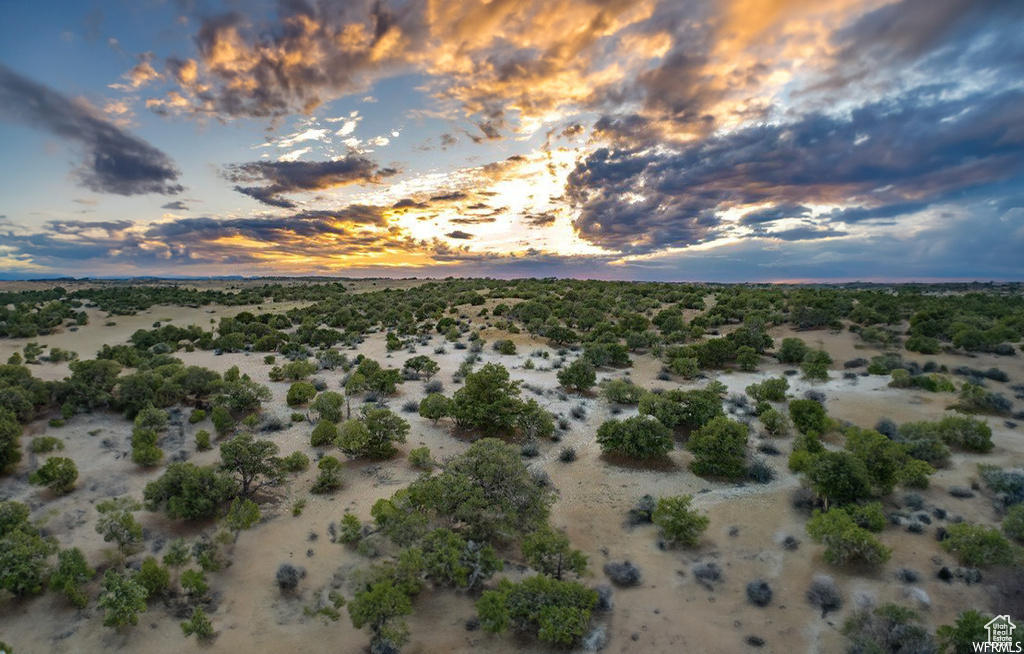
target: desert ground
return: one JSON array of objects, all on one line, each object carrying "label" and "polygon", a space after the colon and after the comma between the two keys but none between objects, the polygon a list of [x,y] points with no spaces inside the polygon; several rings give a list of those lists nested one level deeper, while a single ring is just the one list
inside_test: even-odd
[{"label": "desert ground", "polygon": [[[465,312],[488,343],[478,361],[503,363],[524,386],[524,393],[558,416],[582,405],[586,417],[573,420],[558,442],[543,442],[540,455],[526,462],[547,472],[557,492],[551,518],[590,559],[584,583],[605,583],[602,567],[609,560],[629,559],[643,571],[640,586],[615,590],[613,611],[594,615],[593,624],[607,628],[606,652],[831,652],[846,648],[839,630],[848,613],[867,603],[894,602],[920,610],[930,628],[951,622],[968,607],[1000,612],[989,584],[938,580],[939,568],[958,565],[936,540],[935,530],[958,515],[983,524],[999,525],[991,495],[982,490],[966,500],[950,496],[948,488],[976,483],[978,462],[1015,468],[1024,462],[1024,429],[1002,418],[988,418],[996,448],[988,454],[953,454],[951,466],[936,471],[923,495],[926,511],[947,510],[948,520],[936,519],[919,534],[891,525],[879,537],[894,552],[888,564],[869,571],[828,566],[804,529],[807,513],[791,507],[791,495],[802,483],[785,465],[793,438],[752,437],[752,447],[771,439],[781,455],[765,457],[777,476],[767,484],[708,481],[689,472],[690,453],[678,446],[667,464],[647,468],[604,458],[594,438],[599,425],[613,417],[612,408],[599,394],[563,394],[549,365],[557,351],[545,340],[488,328],[474,310]],[[215,652],[365,652],[367,631],[354,629],[345,614],[336,622],[302,612],[321,589],[336,587],[350,597],[355,572],[370,562],[351,547],[331,542],[326,528],[348,511],[369,522],[371,506],[419,476],[403,456],[414,447],[427,446],[438,461],[464,451],[470,443],[445,421],[436,424],[400,407],[424,397],[423,382],[409,381],[387,403],[412,425],[399,455],[385,462],[347,461],[344,488],[333,495],[310,495],[316,465],[262,496],[263,521],[226,547],[230,565],[207,576],[212,590],[209,611],[217,636],[202,648]],[[96,502],[125,493],[137,497],[162,469],[144,470],[129,460],[131,423],[118,413],[99,412],[74,416],[62,427],[50,427],[45,416],[26,427],[22,440],[25,456],[13,474],[0,480],[0,498],[27,503],[35,520],[64,547],[80,547],[93,567],[110,566],[110,546],[95,532]],[[196,651],[196,640],[183,638],[173,603],[152,602],[135,628],[112,629],[101,626],[98,577],[89,585],[90,605],[77,611],[58,593],[0,601],[0,638],[20,653],[135,652],[142,654]],[[843,376],[843,361],[880,353],[846,330],[799,332],[778,326],[769,332],[775,340],[796,335],[833,355],[829,382],[813,383],[789,376],[792,397],[811,389],[824,393],[830,416],[865,428],[886,417],[899,422],[940,418],[956,394],[887,388],[888,376]],[[416,597],[406,652],[564,652],[527,637],[467,630],[477,596],[464,591],[432,590]],[[0,339],[0,360],[5,360],[30,340],[92,358],[103,344],[127,343],[131,334],[156,322],[209,329],[212,321],[244,311],[284,311],[301,303],[270,303],[260,306],[155,307],[133,316],[113,316],[91,308],[88,325],[33,339]],[[627,527],[626,513],[642,495],[676,495],[694,494],[694,506],[707,514],[711,522],[696,548],[660,549],[656,526]],[[647,389],[700,387],[717,378],[732,393],[791,368],[765,357],[756,372],[721,371],[687,382],[658,380],[663,361],[646,354],[634,354],[631,369],[599,369],[598,379],[627,378]],[[60,497],[26,480],[43,458],[28,451],[27,442],[41,434],[61,438],[80,471],[75,491]],[[222,371],[234,365],[274,393],[263,409],[287,417],[287,382],[271,382],[261,353],[175,352],[184,363]],[[990,386],[1013,397],[1007,385],[1024,381],[1024,356],[938,354],[927,357],[905,352],[905,359],[1005,370],[1012,381]],[[214,533],[215,524],[178,522],[144,510],[136,514],[146,529],[145,554],[159,552],[170,539]],[[217,463],[217,449],[199,453],[193,437],[210,421],[192,425],[183,420],[183,431],[161,445],[168,454],[200,464]],[[814,574],[833,575],[843,596],[843,609],[824,615],[804,597]],[[267,436],[280,446],[282,456],[301,450],[315,460],[320,452],[308,443],[313,424],[300,421]],[[446,395],[458,388],[450,381],[465,353],[450,347],[444,355],[432,353],[445,339],[437,334],[416,350],[438,361]],[[410,351],[387,352],[382,333],[374,333],[348,355],[362,354],[400,369]],[[278,565],[287,562],[306,570],[296,594],[283,595],[273,580]],[[775,589],[772,602],[764,609],[747,603],[745,584],[760,577]],[[694,579],[693,565],[710,560],[722,566],[722,580],[708,587]],[[33,376],[57,381],[71,374],[66,363],[31,365]],[[517,355],[500,355],[489,345],[505,337],[517,343]],[[345,373],[324,369],[316,375],[337,391]],[[902,583],[894,573],[904,567],[920,573],[916,584]],[[903,489],[884,500],[886,511],[902,508]],[[564,464],[557,455],[566,445],[576,448],[577,460]],[[503,575],[521,576],[512,552],[501,552],[510,562]],[[300,498],[308,501],[300,516],[292,516],[291,506]],[[796,551],[782,547],[786,535],[801,541]],[[615,417],[635,415],[636,407],[624,407]]]}]

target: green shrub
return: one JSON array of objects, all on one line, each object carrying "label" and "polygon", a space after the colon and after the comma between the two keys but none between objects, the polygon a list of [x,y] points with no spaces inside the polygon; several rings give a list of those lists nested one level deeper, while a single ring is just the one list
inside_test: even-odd
[{"label": "green shrub", "polygon": [[650,415],[658,419],[661,423],[670,428],[698,429],[714,418],[724,414],[722,407],[722,395],[726,388],[718,382],[712,382],[702,389],[684,390],[674,389],[661,394],[649,393],[642,396],[638,405],[639,414]]},{"label": "green shrub", "polygon": [[168,465],[164,474],[158,480],[148,483],[144,491],[144,499],[147,510],[154,511],[163,509],[170,519],[203,519],[212,517],[218,513],[222,505],[237,494],[238,484],[231,475],[218,471],[215,466],[200,467],[188,462],[176,462]]},{"label": "green shrub", "polygon": [[654,418],[647,416],[635,416],[622,421],[613,419],[602,424],[598,429],[596,439],[603,452],[619,454],[638,459],[648,459],[666,456],[674,447],[670,430]]},{"label": "green shrub", "polygon": [[587,557],[581,551],[572,549],[569,539],[565,533],[548,528],[537,531],[525,537],[522,542],[521,549],[524,557],[532,568],[540,572],[561,580],[564,575],[569,573],[581,576],[586,572],[587,564]]},{"label": "green shrub", "polygon": [[344,417],[345,400],[341,394],[330,391],[325,391],[317,396],[309,407],[313,410],[318,413],[320,418],[335,423],[340,422]]},{"label": "green shrub", "polygon": [[478,615],[481,627],[488,632],[500,633],[511,627],[520,632],[534,634],[538,639],[561,646],[571,646],[581,638],[589,625],[591,613],[598,600],[598,593],[576,582],[560,581],[544,575],[535,575],[515,584],[504,578],[500,581],[497,589],[484,592],[477,604]]},{"label": "green shrub", "polygon": [[132,453],[131,457],[133,462],[144,467],[152,467],[159,463],[163,457],[163,452],[157,445],[158,434],[154,430],[137,426],[134,428],[131,441],[132,445]]},{"label": "green shrub", "polygon": [[817,435],[800,433],[794,440],[791,454],[788,461],[788,466],[790,470],[797,473],[806,471],[810,466],[813,461],[815,456],[825,451],[824,445]]},{"label": "green shrub", "polygon": [[669,360],[669,368],[673,374],[679,375],[685,379],[691,379],[695,377],[699,374],[700,370],[698,359],[691,357],[674,357]]},{"label": "green shrub", "polygon": [[996,565],[1014,565],[1022,560],[1021,548],[1010,542],[998,529],[964,522],[947,526],[947,538],[940,543],[946,551],[955,554],[962,565],[977,567]]},{"label": "green shrub", "polygon": [[229,411],[224,406],[218,405],[213,408],[211,415],[212,422],[218,437],[223,437],[230,433],[234,428],[235,422]]},{"label": "green shrub", "polygon": [[311,445],[314,447],[323,447],[331,445],[335,441],[338,436],[338,430],[336,424],[328,420],[320,420],[312,432],[311,437]]},{"label": "green shrub", "polygon": [[195,436],[196,443],[198,451],[205,451],[212,448],[211,440],[211,436],[209,432],[205,430],[199,430]]},{"label": "green shrub", "polygon": [[784,338],[776,355],[779,361],[786,364],[795,364],[802,363],[809,349],[805,342],[799,338]]},{"label": "green shrub", "polygon": [[203,570],[188,569],[184,571],[181,576],[180,582],[183,589],[192,597],[203,597],[209,589]]},{"label": "green shrub", "polygon": [[33,453],[40,454],[53,452],[55,450],[64,450],[65,445],[62,439],[50,436],[33,437],[30,445],[30,449]]},{"label": "green shrub", "polygon": [[429,471],[436,465],[432,458],[429,448],[424,446],[410,450],[408,456],[409,464],[416,468]]},{"label": "green shrub", "polygon": [[725,477],[731,479],[742,478],[746,472],[746,447],[748,436],[748,428],[745,424],[720,416],[715,418],[692,434],[686,446],[696,457],[689,466],[696,475]]},{"label": "green shrub", "polygon": [[627,380],[614,379],[606,381],[603,385],[604,395],[609,402],[620,404],[637,404],[645,392],[643,388]]},{"label": "green shrub", "polygon": [[873,502],[862,506],[851,504],[839,509],[833,510],[842,510],[848,513],[856,524],[860,527],[876,533],[883,531],[887,523],[887,520],[880,502]]},{"label": "green shrub", "polygon": [[936,648],[931,636],[921,624],[921,618],[915,611],[893,604],[884,604],[874,609],[862,609],[855,612],[845,621],[842,632],[852,643],[849,652],[935,652]]},{"label": "green shrub", "polygon": [[828,353],[823,350],[810,350],[805,355],[801,368],[804,380],[815,381],[828,381],[828,365],[833,362],[832,358]]},{"label": "green shrub", "polygon": [[195,634],[199,640],[209,640],[214,634],[212,623],[201,607],[196,606],[189,620],[180,623],[181,629],[186,637]]},{"label": "green shrub", "polygon": [[917,335],[912,335],[906,342],[904,346],[908,351],[912,351],[924,354],[938,354],[941,350],[941,344],[937,339],[925,336]]},{"label": "green shrub", "polygon": [[100,608],[105,609],[103,625],[107,627],[117,627],[138,624],[138,613],[146,611],[147,590],[132,577],[125,574],[119,574],[109,568],[105,574],[103,582],[103,592],[100,596],[98,604]]},{"label": "green shrub", "polygon": [[204,420],[207,415],[205,410],[201,409],[193,409],[190,414],[189,419],[189,424],[195,424],[200,422]]},{"label": "green shrub", "polygon": [[319,474],[311,490],[315,493],[322,494],[333,492],[341,488],[343,484],[342,475],[343,464],[336,458],[331,456],[324,456],[318,463]]},{"label": "green shrub", "polygon": [[299,381],[292,384],[287,393],[286,403],[291,407],[298,407],[306,404],[314,398],[317,393],[316,389],[312,383]]},{"label": "green shrub", "polygon": [[148,598],[151,599],[168,589],[170,582],[170,573],[167,567],[161,566],[155,557],[149,556],[142,563],[139,571],[133,579],[146,589]]},{"label": "green shrub", "polygon": [[969,654],[976,651],[975,647],[976,643],[984,642],[988,639],[989,633],[985,625],[991,620],[991,616],[983,614],[973,609],[960,613],[954,625],[942,625],[937,630],[937,640],[942,652],[952,652],[956,654]]},{"label": "green shrub", "polygon": [[283,458],[281,464],[281,469],[287,472],[300,472],[308,469],[310,461],[308,456],[302,452],[297,451]]},{"label": "green shrub", "polygon": [[593,386],[596,382],[596,373],[594,365],[585,359],[579,358],[567,366],[560,370],[557,374],[557,379],[562,387],[582,392],[587,390]]},{"label": "green shrub", "polygon": [[897,354],[885,354],[872,357],[867,369],[867,373],[875,375],[890,375],[894,370],[901,369],[903,363],[901,355]]},{"label": "green shrub", "polygon": [[786,435],[789,429],[789,422],[785,416],[773,407],[771,407],[760,414],[760,418],[765,427],[766,431],[772,436],[777,437]]},{"label": "green shrub", "polygon": [[858,526],[849,514],[841,510],[834,510],[823,513],[816,510],[806,527],[808,533],[815,542],[823,543],[826,547],[824,557],[827,562],[833,565],[846,565],[852,563],[862,563],[873,565],[885,563],[891,555],[891,550],[878,541],[868,530]]},{"label": "green shrub", "polygon": [[49,583],[51,590],[63,592],[72,604],[77,608],[84,608],[88,602],[88,597],[83,590],[83,586],[95,576],[95,571],[89,568],[82,552],[77,547],[65,550],[61,550],[58,554],[58,565],[51,575]]},{"label": "green shrub", "polygon": [[823,435],[833,428],[833,422],[828,416],[823,406],[814,400],[798,399],[789,402],[789,414],[794,425],[800,433],[807,434]]},{"label": "green shrub", "polygon": [[702,532],[709,526],[709,519],[690,508],[693,497],[689,495],[660,497],[652,514],[652,520],[660,529],[663,538],[671,544],[676,544],[691,547],[696,545]]},{"label": "green shrub", "polygon": [[939,435],[943,442],[952,447],[971,452],[985,453],[991,451],[994,445],[991,439],[992,433],[990,426],[985,421],[967,416],[951,416],[943,417],[938,424]]},{"label": "green shrub", "polygon": [[1002,526],[1004,533],[1009,537],[1019,542],[1024,542],[1024,504],[1019,503],[1010,507],[1003,521]]},{"label": "green shrub", "polygon": [[78,477],[78,468],[72,459],[64,457],[50,457],[42,466],[30,475],[29,480],[31,484],[45,486],[56,493],[63,494],[71,492]]},{"label": "green shrub", "polygon": [[353,514],[347,513],[341,518],[338,534],[338,538],[339,542],[349,544],[357,542],[362,539],[362,522]]},{"label": "green shrub", "polygon": [[499,354],[506,355],[514,355],[516,352],[516,347],[513,341],[505,339],[496,341],[495,342],[493,347]]},{"label": "green shrub", "polygon": [[352,457],[362,457],[376,459],[391,458],[397,451],[393,443],[404,443],[410,428],[408,422],[386,408],[378,408],[364,407],[362,418],[345,421],[342,425],[336,442],[342,452]]},{"label": "green shrub", "polygon": [[824,451],[813,455],[804,471],[808,481],[817,494],[823,497],[831,504],[839,506],[852,503],[871,497],[872,493],[870,474],[863,461],[849,452],[838,452]]},{"label": "green shrub", "polygon": [[435,422],[452,414],[452,400],[439,393],[430,393],[421,400],[419,406],[419,415]]},{"label": "green shrub", "polygon": [[786,378],[783,377],[767,379],[762,382],[749,385],[746,388],[746,393],[756,402],[766,401],[777,402],[785,401],[786,393],[789,389],[789,384]]}]

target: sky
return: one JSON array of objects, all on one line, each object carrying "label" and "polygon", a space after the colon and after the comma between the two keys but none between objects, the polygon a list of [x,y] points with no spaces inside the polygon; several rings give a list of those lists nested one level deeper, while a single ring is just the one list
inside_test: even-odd
[{"label": "sky", "polygon": [[285,0],[140,0],[120,2],[6,0],[0,3],[0,275],[25,277],[262,275],[571,277],[673,281],[863,281],[1022,280],[1024,270],[1024,1],[1008,0]]}]

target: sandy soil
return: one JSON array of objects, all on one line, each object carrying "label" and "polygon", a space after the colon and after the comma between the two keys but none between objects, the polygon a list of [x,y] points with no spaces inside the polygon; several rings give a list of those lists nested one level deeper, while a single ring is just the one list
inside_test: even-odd
[{"label": "sandy soil", "polygon": [[[501,357],[489,345],[504,334],[489,329],[481,362],[500,361],[531,388],[523,390],[557,415],[583,404],[587,419],[574,421],[560,443],[547,443],[531,464],[547,471],[559,493],[551,517],[591,559],[586,582],[604,583],[603,563],[628,558],[643,569],[642,586],[615,591],[615,610],[594,620],[608,626],[607,652],[751,651],[784,652],[840,651],[845,643],[837,630],[860,596],[915,605],[893,573],[906,566],[922,574],[917,586],[930,596],[930,607],[921,607],[932,629],[972,606],[994,610],[985,585],[947,584],[935,578],[940,566],[954,563],[935,541],[938,519],[920,535],[889,526],[880,538],[894,550],[892,561],[876,572],[844,571],[828,567],[804,530],[806,515],[790,507],[790,494],[800,483],[785,467],[792,438],[774,440],[783,455],[768,458],[778,477],[770,484],[738,486],[699,479],[685,468],[690,456],[681,447],[672,454],[673,468],[647,469],[618,465],[603,458],[593,438],[599,424],[613,416],[606,402],[591,396],[561,396],[550,363],[557,353],[524,334],[511,336],[520,352]],[[369,635],[353,629],[344,611],[338,623],[303,616],[302,609],[319,590],[338,584],[350,598],[354,572],[370,563],[348,547],[331,543],[326,528],[349,510],[367,521],[372,503],[395,492],[418,475],[400,455],[388,463],[346,463],[346,488],[331,497],[308,494],[316,467],[292,479],[263,504],[265,520],[227,549],[233,564],[208,576],[217,604],[211,618],[219,636],[207,649],[216,652],[365,652]],[[62,438],[81,472],[76,491],[60,499],[27,484],[27,474],[41,462],[28,452],[15,474],[1,481],[0,496],[25,502],[62,547],[79,546],[95,566],[108,566],[109,548],[94,531],[97,500],[127,493],[141,498],[143,486],[161,473],[142,471],[127,458],[130,424],[119,415],[76,415],[65,427],[52,428],[42,419],[26,429],[24,444],[41,433]],[[23,601],[0,601],[0,637],[22,652],[94,652],[122,650],[148,654],[195,651],[195,640],[182,638],[177,616],[157,601],[135,627],[119,631],[104,628],[94,599],[84,612],[72,609],[55,593]],[[812,388],[825,393],[832,416],[869,428],[882,416],[901,421],[939,417],[954,396],[888,389],[882,377],[842,378],[842,361],[878,352],[860,347],[851,333],[807,332],[795,334],[831,352],[836,361],[830,382],[812,385],[790,377],[794,396]],[[427,591],[416,600],[407,652],[555,652],[532,640],[465,630],[476,598],[464,592]],[[982,493],[966,501],[948,496],[949,486],[971,484],[979,462],[1019,466],[1024,459],[1022,433],[992,419],[996,451],[984,456],[955,455],[952,466],[937,473],[924,495],[928,511],[936,507],[977,522],[996,524],[992,503]],[[658,495],[689,493],[712,520],[698,548],[661,551],[654,526],[626,528],[625,514],[642,494]],[[199,324],[252,307],[187,309],[156,307],[141,315],[115,318],[113,328],[98,314],[84,328],[33,340],[92,356],[102,343],[124,343],[133,331],[170,318],[177,325]],[[262,354],[177,353],[184,362],[222,370],[233,365],[273,389],[267,411],[290,416],[284,400],[288,384],[269,382]],[[468,443],[454,436],[445,421],[438,425],[406,413],[413,430],[401,453],[425,444],[438,459],[458,454]],[[147,530],[147,551],[155,551],[164,540],[214,533],[214,525],[170,522],[161,515],[142,511],[136,514]],[[813,574],[834,575],[844,596],[844,609],[824,617],[804,599]],[[647,388],[680,386],[680,382],[656,380],[662,364],[650,356],[637,356],[629,371],[601,371],[599,378],[626,376]],[[932,358],[948,365],[999,366],[1018,384],[1024,377],[1022,358],[941,356]],[[279,443],[283,456],[299,449],[315,459],[318,452],[309,446],[310,423],[301,423],[265,436]],[[186,424],[181,442],[164,442],[165,451],[201,464],[217,461],[217,452],[195,452],[194,433],[210,424]],[[446,394],[458,388],[450,379],[467,352],[448,345],[446,355],[432,354],[443,339],[435,335],[430,345],[418,350],[439,361]],[[273,581],[277,566],[287,561],[307,571],[296,596],[283,597]],[[721,373],[718,377],[733,392],[786,369],[767,360],[757,373]],[[382,334],[370,336],[358,351],[396,368],[412,354],[385,352]],[[767,579],[776,593],[768,608],[756,608],[746,601],[745,585],[755,578]],[[694,579],[693,564],[715,560],[723,569],[722,581],[709,590]],[[406,382],[389,402],[394,411],[424,395],[423,382]],[[58,380],[69,373],[64,365],[44,364],[31,368],[36,376]],[[566,445],[577,448],[577,462],[560,463],[557,454]],[[319,373],[334,390],[340,385],[341,371]],[[780,543],[789,534],[802,541],[798,551],[787,551]],[[0,340],[2,359],[25,342]],[[302,497],[308,502],[300,517],[292,516],[291,504]],[[547,352],[549,358],[533,357],[535,370],[522,367],[533,351]],[[760,636],[766,644],[758,650],[745,642],[748,636]],[[902,500],[899,490],[887,505],[889,510]],[[98,580],[89,587],[93,599],[99,592]],[[792,335],[788,330],[776,330],[774,338]]]}]

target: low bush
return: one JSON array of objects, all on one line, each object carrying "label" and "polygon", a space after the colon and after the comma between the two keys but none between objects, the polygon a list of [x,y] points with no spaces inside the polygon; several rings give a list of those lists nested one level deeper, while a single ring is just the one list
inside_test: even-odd
[{"label": "low bush", "polygon": [[337,426],[333,422],[326,420],[320,420],[311,433],[311,445],[314,447],[326,447],[332,445],[338,436],[338,431]]},{"label": "low bush", "polygon": [[748,601],[756,606],[761,607],[767,606],[771,601],[773,597],[773,592],[768,582],[762,579],[758,579],[748,583],[746,587],[746,592]]},{"label": "low bush", "polygon": [[1024,504],[1020,503],[1011,506],[1002,523],[1002,528],[1005,534],[1012,539],[1024,543]]},{"label": "low bush", "polygon": [[653,514],[657,506],[657,502],[653,496],[646,494],[638,500],[635,507],[629,510],[627,514],[627,523],[631,526],[636,526],[646,524],[651,524],[653,521]]},{"label": "low bush", "polygon": [[415,448],[409,451],[408,458],[409,464],[418,469],[428,471],[432,469],[436,465],[431,456],[429,448],[425,446],[423,447]]},{"label": "low bush", "polygon": [[707,588],[713,588],[715,584],[721,581],[722,575],[721,567],[716,562],[702,562],[694,565],[692,571],[695,579]]},{"label": "low bush", "polygon": [[862,563],[873,565],[884,563],[889,559],[892,551],[880,542],[867,530],[858,526],[849,514],[841,510],[834,510],[823,513],[817,510],[805,527],[813,540],[826,546],[824,557],[827,562],[833,565],[846,565],[852,563]]},{"label": "low bush", "polygon": [[842,605],[842,600],[837,585],[832,577],[825,575],[815,575],[806,596],[811,605],[821,609],[823,616],[830,612],[839,610]]},{"label": "low bush", "polygon": [[308,456],[302,452],[297,451],[281,459],[281,470],[288,472],[300,472],[308,469],[310,461]]},{"label": "low bush", "polygon": [[937,650],[932,637],[922,625],[920,616],[913,610],[890,603],[882,605],[872,610],[862,609],[849,616],[843,625],[842,632],[852,643],[849,652],[932,652]]},{"label": "low bush", "polygon": [[961,564],[974,567],[983,567],[995,565],[1013,565],[1023,561],[1021,548],[1013,544],[997,529],[964,522],[947,526],[946,537],[941,544],[946,551],[956,555]]},{"label": "low bush", "polygon": [[301,578],[305,576],[303,571],[290,564],[284,563],[279,565],[278,569],[275,576],[275,580],[279,588],[283,592],[291,592],[296,589]]},{"label": "low bush", "polygon": [[710,523],[710,519],[691,508],[692,496],[687,495],[663,497],[658,499],[657,504],[652,514],[652,520],[660,529],[662,537],[670,544],[676,544],[686,546],[695,546],[701,535]]},{"label": "low bush", "polygon": [[49,453],[58,450],[64,450],[65,445],[62,439],[50,436],[33,437],[30,446],[30,451],[37,454]]},{"label": "low bush", "polygon": [[596,439],[603,452],[619,454],[638,459],[648,459],[666,456],[674,447],[670,430],[654,418],[647,416],[637,416],[621,421],[613,419],[602,424],[597,431]]},{"label": "low bush", "polygon": [[604,574],[614,583],[619,586],[628,587],[637,586],[641,583],[642,575],[640,568],[628,560],[623,561],[610,561],[604,564],[603,569]]}]

